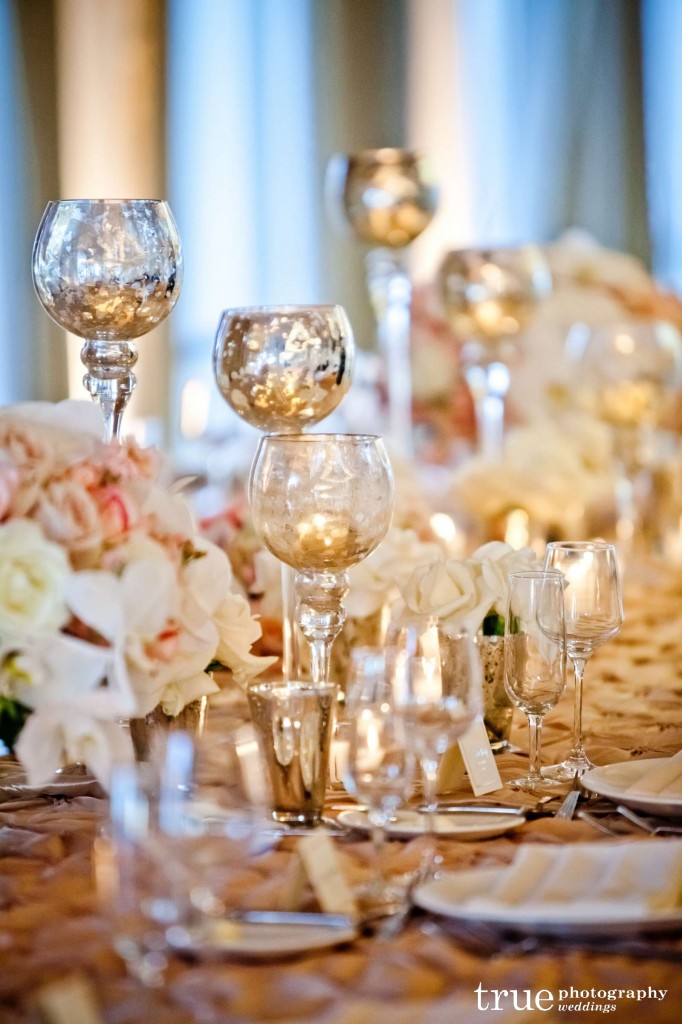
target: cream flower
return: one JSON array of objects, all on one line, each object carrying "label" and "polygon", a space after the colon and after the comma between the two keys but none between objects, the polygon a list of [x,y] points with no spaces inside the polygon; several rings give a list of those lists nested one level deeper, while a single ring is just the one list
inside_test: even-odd
[{"label": "cream flower", "polygon": [[412,573],[418,566],[431,564],[442,554],[438,544],[421,541],[413,530],[403,530],[395,527],[390,529],[384,540],[366,559],[350,569],[350,588],[344,602],[347,613],[351,618],[364,618],[380,610],[384,605],[398,597],[400,591],[407,583]]},{"label": "cream flower", "polygon": [[450,625],[476,634],[491,607],[494,594],[483,583],[479,567],[462,561],[441,559],[427,566],[420,567],[414,571],[404,590],[404,600],[409,610],[415,613],[435,615]]},{"label": "cream flower", "polygon": [[53,632],[60,629],[69,618],[64,598],[64,586],[71,572],[66,551],[46,539],[37,524],[21,520],[8,522],[0,527],[0,638]]},{"label": "cream flower", "polygon": [[103,539],[103,529],[97,504],[88,491],[78,483],[70,480],[51,481],[41,493],[34,516],[40,524],[49,538],[75,552],[80,552],[96,550],[101,544]]},{"label": "cream flower", "polygon": [[482,581],[481,592],[489,594],[492,598],[488,611],[493,612],[504,618],[506,614],[509,588],[508,578],[511,573],[537,570],[541,568],[540,562],[534,552],[528,548],[517,550],[502,542],[490,542],[477,549],[471,557],[471,562],[480,566]]},{"label": "cream flower", "polygon": [[219,632],[219,644],[214,658],[231,669],[238,684],[243,685],[249,680],[262,672],[278,659],[271,657],[259,657],[250,652],[251,645],[261,636],[260,624],[252,617],[247,600],[237,594],[229,594],[216,611],[213,618]]}]

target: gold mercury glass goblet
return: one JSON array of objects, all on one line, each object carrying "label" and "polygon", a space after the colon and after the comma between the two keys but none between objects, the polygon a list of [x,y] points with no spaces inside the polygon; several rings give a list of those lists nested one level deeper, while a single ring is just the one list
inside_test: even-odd
[{"label": "gold mercury glass goblet", "polygon": [[394,497],[393,475],[382,438],[367,435],[319,434],[272,434],[261,438],[252,468],[250,480],[250,501],[255,528],[266,546],[275,556],[295,570],[296,620],[311,648],[311,674],[314,685],[328,683],[330,647],[344,624],[345,612],[342,602],[348,588],[348,569],[368,556],[379,544],[390,526]]},{"label": "gold mercury glass goblet", "polygon": [[367,284],[378,327],[379,344],[385,361],[388,393],[388,433],[398,450],[407,455],[412,454],[412,394],[409,338],[410,324],[411,282],[404,263],[403,250],[423,232],[433,218],[437,203],[437,191],[428,161],[417,153],[405,149],[383,148],[349,155],[339,154],[331,158],[327,171],[326,191],[332,219],[362,241],[373,246],[366,259]]},{"label": "gold mercury glass goblet", "polygon": [[100,402],[104,417],[106,441],[119,440],[122,416],[137,381],[132,371],[139,356],[131,341],[151,331],[167,317],[180,295],[183,268],[180,241],[168,203],[161,200],[129,200],[90,199],[49,202],[43,215],[33,248],[33,281],[44,310],[62,327],[85,340],[80,357],[88,372],[82,381],[92,397]]},{"label": "gold mercury glass goblet", "polygon": [[[213,361],[215,380],[222,397],[242,419],[258,429],[270,432],[298,432],[321,421],[336,409],[350,387],[355,348],[352,330],[344,309],[337,305],[291,306],[229,308],[222,313],[214,344]],[[285,679],[299,676],[294,625],[293,596],[290,571],[283,565],[282,582],[283,612],[283,668]]]},{"label": "gold mercury glass goblet", "polygon": [[452,251],[446,255],[440,269],[440,284],[446,317],[453,332],[462,343],[462,358],[465,378],[474,401],[479,451],[488,458],[499,460],[502,454],[505,400],[510,384],[509,362],[515,354],[517,336],[525,329],[540,299],[550,292],[552,282],[548,265],[541,251],[533,245],[503,248],[473,248]]}]

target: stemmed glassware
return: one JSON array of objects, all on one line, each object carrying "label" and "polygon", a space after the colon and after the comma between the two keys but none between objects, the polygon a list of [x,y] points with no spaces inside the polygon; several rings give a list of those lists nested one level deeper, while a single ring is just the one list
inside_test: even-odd
[{"label": "stemmed glassware", "polygon": [[618,476],[617,493],[617,538],[623,544],[628,545],[634,540],[640,520],[636,490],[639,475],[644,465],[643,451],[649,435],[660,425],[682,373],[682,344],[678,330],[669,324],[645,322],[620,322],[589,327],[585,324],[576,324],[571,331],[567,343],[568,353],[575,363],[577,389],[582,404],[611,427]]},{"label": "stemmed glassware", "polygon": [[410,323],[411,283],[404,262],[403,251],[429,224],[435,212],[437,201],[437,192],[428,160],[419,154],[405,149],[383,148],[363,151],[352,155],[336,154],[328,165],[326,188],[332,217],[341,226],[352,231],[357,239],[373,246],[366,259],[367,284],[378,327],[379,344],[385,361],[388,395],[388,435],[400,451],[409,455],[412,451],[412,395],[409,339]]},{"label": "stemmed glassware", "polygon": [[504,248],[472,248],[452,251],[446,255],[440,269],[440,284],[446,317],[453,332],[463,344],[461,352],[466,379],[474,402],[479,451],[489,459],[499,460],[502,454],[505,402],[510,383],[509,363],[515,354],[517,336],[525,329],[538,303],[551,290],[551,276],[547,262],[539,249],[530,245]]},{"label": "stemmed glassware", "polygon": [[558,701],[565,687],[566,643],[564,605],[564,578],[560,572],[534,572],[510,573],[508,601],[505,623],[505,687],[510,700],[527,715],[529,724],[530,769],[528,774],[512,783],[516,788],[530,791],[560,783],[544,777],[541,768],[541,731],[543,717]]},{"label": "stemmed glassware", "polygon": [[[216,384],[223,398],[242,419],[258,429],[270,432],[298,432],[321,421],[336,409],[350,386],[355,348],[352,330],[344,309],[337,305],[256,307],[228,309],[222,313],[213,348],[213,365]],[[285,679],[298,676],[290,571],[283,565],[282,582],[283,606],[283,668]]]},{"label": "stemmed glassware", "polygon": [[311,648],[311,674],[314,685],[328,682],[331,644],[343,626],[345,614],[342,602],[348,588],[348,568],[361,561],[377,547],[390,526],[394,497],[393,475],[382,439],[371,435],[336,434],[270,434],[260,440],[250,476],[250,500],[254,526],[266,547],[280,560],[295,569],[296,620]]},{"label": "stemmed glassware", "polygon": [[621,588],[615,547],[609,543],[596,542],[553,542],[548,545],[544,570],[562,572],[564,579],[566,653],[574,668],[575,692],[573,746],[567,758],[558,765],[545,769],[543,774],[548,778],[568,781],[594,767],[584,749],[582,735],[583,676],[586,663],[596,650],[618,634],[624,619]]},{"label": "stemmed glassware", "polygon": [[387,634],[387,643],[392,659],[392,680],[395,706],[405,715],[417,758],[420,765],[428,832],[433,839],[435,835],[437,803],[436,792],[439,760],[446,750],[464,734],[482,709],[481,670],[480,660],[471,637],[465,633],[453,638],[440,635],[438,619],[432,616],[405,613],[397,622],[391,624]]},{"label": "stemmed glassware", "polygon": [[133,340],[151,331],[169,315],[181,292],[183,269],[180,240],[168,203],[160,200],[108,200],[91,199],[48,202],[33,245],[33,279],[38,296],[47,313],[62,327],[85,340],[80,357],[88,372],[82,382],[92,397],[100,402],[104,417],[106,441],[119,440],[122,416],[137,381],[132,371],[138,357]]},{"label": "stemmed glassware", "polygon": [[382,858],[386,827],[398,808],[409,796],[413,785],[415,764],[406,717],[395,705],[393,688],[386,672],[386,659],[384,651],[374,648],[356,648],[353,653],[352,678],[348,693],[348,729],[349,745],[348,766],[345,780],[347,791],[367,805],[375,856],[375,878],[362,896],[363,903],[380,913],[389,914],[401,908],[405,898],[405,887],[388,884],[383,871]]}]

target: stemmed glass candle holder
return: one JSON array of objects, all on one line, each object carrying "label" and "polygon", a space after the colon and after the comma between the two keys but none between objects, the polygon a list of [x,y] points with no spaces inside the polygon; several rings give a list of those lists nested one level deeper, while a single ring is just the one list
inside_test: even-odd
[{"label": "stemmed glass candle holder", "polygon": [[382,439],[369,435],[275,434],[261,438],[251,471],[250,499],[254,525],[265,546],[280,560],[295,569],[296,620],[311,647],[311,675],[314,684],[328,683],[330,646],[344,624],[345,614],[342,602],[348,588],[348,569],[371,553],[385,536],[391,521],[394,496],[393,476]]},{"label": "stemmed glass candle holder", "polygon": [[545,778],[541,770],[541,730],[543,717],[558,701],[565,687],[565,653],[564,578],[560,572],[526,572],[510,574],[508,603],[505,621],[505,687],[510,700],[528,716],[529,728],[530,769],[528,774],[512,783],[517,788],[533,791],[544,786],[559,785],[556,781]]},{"label": "stemmed glass candle holder", "polygon": [[[352,330],[344,309],[337,305],[234,308],[223,312],[216,335],[213,352],[214,375],[220,394],[241,419],[258,429],[269,432],[298,432],[321,421],[336,409],[350,387],[355,348]],[[289,570],[283,565],[282,582],[283,610],[283,669],[285,678],[299,678],[299,670],[295,639],[292,586]]]},{"label": "stemmed glass candle holder", "polygon": [[383,870],[382,858],[386,827],[397,810],[410,794],[413,783],[415,764],[407,718],[395,705],[393,688],[386,672],[386,659],[384,651],[374,648],[356,648],[353,654],[352,676],[348,696],[349,753],[346,786],[351,794],[367,804],[375,855],[375,878],[361,894],[363,904],[380,913],[389,914],[402,908],[405,898],[405,887],[388,883]]},{"label": "stemmed glass candle holder", "polygon": [[62,327],[85,340],[80,357],[87,370],[83,382],[90,395],[100,403],[104,416],[106,441],[119,440],[123,413],[137,381],[132,371],[138,357],[133,340],[151,331],[167,317],[180,295],[183,268],[179,235],[167,202],[158,200],[107,200],[91,199],[50,202],[45,210],[35,240],[33,254],[33,277],[37,294],[47,313]]},{"label": "stemmed glass candle holder", "polygon": [[441,642],[438,619],[432,616],[406,613],[388,628],[387,643],[392,661],[391,673],[395,705],[407,718],[409,732],[421,770],[424,802],[432,845],[430,857],[432,863],[437,809],[436,786],[440,758],[467,730],[478,714],[482,712],[481,667],[479,656],[471,637],[465,633],[448,641],[447,650]]},{"label": "stemmed glass candle holder", "polygon": [[583,676],[586,663],[596,650],[619,633],[623,620],[623,604],[616,552],[613,545],[602,542],[553,542],[548,545],[545,562],[545,570],[561,572],[565,579],[564,591],[566,652],[573,665],[575,681],[575,695],[573,745],[568,757],[560,764],[544,770],[545,777],[568,781],[594,767],[584,750],[582,735]]},{"label": "stemmed glass candle holder", "polygon": [[538,248],[528,245],[508,248],[476,248],[457,250],[447,253],[440,270],[440,283],[446,317],[454,334],[461,342],[465,377],[474,402],[479,452],[496,461],[501,458],[504,426],[505,399],[510,385],[509,363],[515,354],[516,338],[526,327],[538,303],[551,290],[551,275],[546,260]]},{"label": "stemmed glass candle holder", "polygon": [[388,435],[401,452],[409,455],[412,450],[412,394],[409,338],[410,324],[411,282],[404,263],[403,251],[429,224],[436,210],[437,192],[428,160],[417,153],[405,149],[383,148],[333,157],[328,165],[326,189],[333,218],[358,239],[373,246],[366,259],[367,282],[370,298],[378,324],[379,344],[385,361],[388,393]]}]

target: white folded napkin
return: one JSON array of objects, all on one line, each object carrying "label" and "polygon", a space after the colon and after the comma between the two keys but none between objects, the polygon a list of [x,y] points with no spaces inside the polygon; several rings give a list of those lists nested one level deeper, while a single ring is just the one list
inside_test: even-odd
[{"label": "white folded napkin", "polygon": [[682,798],[682,750],[664,761],[660,761],[653,767],[642,775],[638,780],[627,787],[626,793],[635,796],[656,796],[676,798]]},{"label": "white folded napkin", "polygon": [[511,865],[498,873],[488,892],[474,895],[463,903],[468,910],[476,910],[487,916],[502,912],[507,917],[512,911],[517,917],[550,918],[560,917],[566,920],[582,920],[626,918],[654,912],[669,912],[682,907],[682,839],[659,842],[644,840],[630,842],[578,843],[560,847],[532,844],[522,846]]}]

